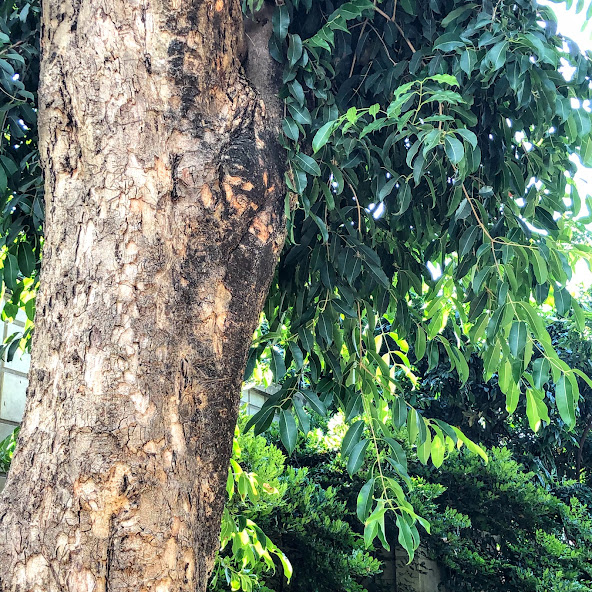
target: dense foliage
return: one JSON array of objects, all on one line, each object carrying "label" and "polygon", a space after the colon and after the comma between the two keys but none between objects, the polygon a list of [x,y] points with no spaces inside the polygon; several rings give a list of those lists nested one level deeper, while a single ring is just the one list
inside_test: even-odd
[{"label": "dense foliage", "polygon": [[10,465],[16,444],[19,428],[17,428],[8,436],[0,442],[0,472],[7,472],[10,466]]},{"label": "dense foliage", "polygon": [[0,139],[0,263],[2,267],[3,293],[8,290],[7,302],[2,309],[2,320],[14,319],[19,307],[26,311],[28,321],[23,334],[16,333],[10,336],[0,351],[11,360],[21,342],[24,347],[28,343],[32,329],[35,310],[35,295],[38,282],[42,241],[42,226],[44,215],[42,180],[37,143],[37,124],[36,97],[39,75],[39,41],[38,36],[40,9],[38,0],[18,0],[14,2],[3,2],[0,8],[0,128],[2,135]]},{"label": "dense foliage", "polygon": [[[497,373],[487,382],[483,381],[482,361],[476,354],[469,357],[469,378],[463,385],[444,358],[436,367],[428,370],[428,364],[425,360],[418,364],[418,372],[421,377],[418,387],[413,393],[414,403],[421,407],[425,415],[437,417],[462,428],[468,436],[489,448],[496,446],[506,446],[511,449],[514,457],[537,474],[543,483],[565,478],[592,479],[592,441],[589,437],[592,424],[591,388],[583,381],[580,386],[582,395],[574,428],[570,430],[554,408],[549,409],[550,422],[542,421],[536,434],[531,430],[532,418],[525,400],[520,401],[515,412],[511,415],[506,408],[506,398],[500,387]],[[550,317],[547,329],[553,344],[561,359],[571,367],[591,374],[592,342],[589,336],[585,339],[569,320]],[[546,400],[553,401],[555,397],[555,385],[551,382],[545,385]]]},{"label": "dense foliage", "polygon": [[[487,465],[474,455],[455,451],[440,469],[424,465],[410,452],[409,474],[413,482],[410,498],[416,510],[431,521],[431,535],[424,538],[426,549],[443,570],[443,582],[448,590],[463,592],[498,592],[586,592],[592,589],[592,488],[573,482],[552,480],[543,488],[534,474],[515,461],[508,448],[492,448]],[[240,568],[241,553],[222,553],[218,565],[234,565],[236,572],[249,579],[253,590],[263,592],[298,591],[333,592],[381,590],[380,562],[364,549],[356,515],[357,484],[351,485],[345,474],[345,461],[338,452],[345,432],[343,422],[334,417],[328,430],[314,429],[306,438],[300,436],[291,458],[287,461],[278,448],[278,430],[274,428],[268,438],[272,443],[248,433],[239,435],[241,465],[248,471],[260,471],[259,477],[268,484],[268,492],[254,502],[247,497],[239,503],[232,501],[227,504],[227,513],[252,521],[284,551],[294,568],[290,582],[286,581],[281,572],[266,569],[263,561]],[[394,520],[387,514],[385,525],[388,543],[393,544],[398,535]],[[213,588],[220,591],[228,589],[225,578],[218,577]]]},{"label": "dense foliage", "polygon": [[[335,463],[335,450],[327,450],[327,438],[312,432],[306,440],[301,439],[297,454],[287,466],[284,454],[272,443],[250,432],[236,435],[231,471],[234,475],[243,475],[244,487],[238,481],[238,494],[233,494],[227,502],[222,525],[222,550],[218,558],[210,590],[240,589],[261,592],[366,592],[361,582],[380,571],[380,563],[364,550],[363,538],[351,526],[356,523],[355,512],[346,505],[347,484],[344,479],[343,466]],[[271,549],[277,565],[282,564],[282,569],[275,569],[270,556],[265,556],[264,547]],[[312,455],[318,460],[311,469],[303,465]],[[253,496],[252,486],[247,484],[248,477],[258,490]],[[232,544],[227,547],[230,536],[234,536]],[[318,471],[325,475],[319,479]]]},{"label": "dense foliage", "polygon": [[[580,196],[574,182],[576,160],[592,165],[592,120],[584,105],[591,95],[592,60],[573,43],[557,34],[553,11],[530,0],[467,2],[460,0],[350,0],[287,0],[275,8],[270,53],[283,66],[284,142],[290,167],[286,180],[291,193],[285,201],[290,233],[265,308],[265,319],[253,345],[249,370],[261,356],[269,356],[275,380],[283,385],[253,422],[262,432],[280,409],[280,435],[288,451],[294,450],[298,428],[307,432],[311,412],[340,408],[351,426],[342,448],[350,475],[369,466],[359,516],[366,523],[365,540],[385,539],[385,511],[393,511],[401,542],[412,556],[419,542],[418,522],[427,527],[407,499],[410,483],[404,464],[410,451],[439,468],[448,452],[464,443],[474,451],[481,452],[461,430],[426,414],[414,401],[415,367],[426,359],[430,371],[446,358],[462,385],[469,379],[471,357],[480,357],[485,381],[495,374],[508,414],[524,404],[532,428],[548,423],[551,406],[569,430],[576,422],[581,372],[561,359],[536,307],[545,303],[584,329],[584,311],[566,288],[575,259],[588,256],[592,247],[579,241],[591,200]],[[43,221],[34,111],[38,69],[38,3],[17,0],[3,4],[0,14],[0,113],[3,119],[0,164],[1,222],[3,279],[12,296],[3,313],[9,319],[21,305],[28,313],[25,343],[32,327]],[[13,355],[21,337],[9,340],[8,356]]]},{"label": "dense foliage", "polygon": [[426,537],[426,543],[440,564],[446,568],[444,580],[448,589],[460,592],[496,591],[505,592],[582,592],[592,590],[592,512],[580,499],[590,503],[592,490],[583,486],[557,486],[553,493],[535,483],[534,476],[513,460],[508,449],[492,449],[488,465],[484,465],[471,455],[455,453],[442,471],[424,470],[412,495],[414,505],[431,519],[433,536]]},{"label": "dense foliage", "polygon": [[[254,421],[257,430],[266,429],[278,407],[284,443],[291,449],[297,424],[305,430],[309,419],[294,394],[300,392],[308,409],[341,408],[352,427],[344,449],[351,474],[362,468],[365,455],[374,449],[373,471],[364,518],[369,536],[383,536],[381,512],[385,506],[396,513],[403,544],[411,554],[418,542],[417,519],[397,479],[383,479],[385,465],[404,466],[396,429],[407,426],[406,434],[422,461],[440,465],[447,450],[468,439],[461,432],[421,414],[410,398],[407,380],[415,381],[412,363],[426,359],[431,370],[445,357],[463,384],[469,379],[469,357],[479,355],[486,382],[496,372],[509,414],[524,400],[529,422],[535,429],[548,420],[551,404],[569,429],[576,423],[580,373],[560,359],[536,307],[547,302],[560,317],[571,316],[582,330],[585,312],[566,289],[574,260],[591,252],[589,245],[572,240],[582,228],[583,200],[573,182],[577,159],[592,165],[591,119],[582,102],[590,98],[591,61],[573,42],[558,35],[553,11],[528,0],[474,3],[450,0],[318,2],[295,0],[277,8],[270,50],[283,67],[286,147],[291,167],[287,180],[299,203],[290,213],[289,238],[265,310],[267,324],[254,344],[253,357],[270,353],[274,378],[284,386]],[[554,384],[552,401],[544,385]]]}]

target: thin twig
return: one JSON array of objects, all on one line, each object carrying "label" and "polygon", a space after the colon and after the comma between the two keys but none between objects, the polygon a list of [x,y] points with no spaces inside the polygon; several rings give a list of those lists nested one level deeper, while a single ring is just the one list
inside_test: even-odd
[{"label": "thin twig", "polygon": [[[350,69],[348,78],[352,77],[357,58],[357,51],[354,51],[354,55]],[[363,24],[360,34],[358,43],[359,43],[361,39],[365,29],[369,21],[370,20],[366,19]]]},{"label": "thin twig", "polygon": [[412,43],[408,40],[403,31],[396,21],[375,5],[375,10],[382,16],[388,20],[394,23],[397,29],[404,39],[413,53],[416,53],[416,50]]}]

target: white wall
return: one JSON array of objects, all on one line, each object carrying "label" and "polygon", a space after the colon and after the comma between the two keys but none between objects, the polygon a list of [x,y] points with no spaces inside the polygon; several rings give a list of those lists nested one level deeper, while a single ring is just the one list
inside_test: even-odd
[{"label": "white wall", "polygon": [[[0,441],[7,437],[21,421],[24,410],[28,381],[27,377],[30,364],[30,355],[17,350],[13,360],[9,362],[0,359]],[[17,332],[22,332],[26,319],[25,313],[20,310],[14,323],[0,323],[0,336],[3,342],[9,336]]]}]

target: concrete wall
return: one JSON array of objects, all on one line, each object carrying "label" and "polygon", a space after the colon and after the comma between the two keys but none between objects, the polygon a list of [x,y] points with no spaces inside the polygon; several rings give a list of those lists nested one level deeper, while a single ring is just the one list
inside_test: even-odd
[{"label": "concrete wall", "polygon": [[436,562],[428,558],[425,550],[422,546],[417,550],[413,562],[407,566],[408,557],[406,551],[397,544],[394,550],[389,551],[383,550],[379,551],[379,558],[383,563],[383,571],[375,580],[381,590],[392,592],[446,592],[443,581],[442,571]]},{"label": "concrete wall", "polygon": [[[12,362],[6,362],[0,358],[0,441],[9,436],[21,421],[24,408],[28,382],[27,378],[30,362],[30,354],[23,354],[18,349]],[[0,337],[3,341],[14,333],[22,332],[27,317],[20,311],[13,323],[1,323],[0,328]],[[0,307],[4,304],[2,300]]]},{"label": "concrete wall", "polygon": [[408,557],[406,551],[401,547],[396,546],[394,559],[396,578],[396,586],[393,592],[446,592],[443,583],[442,573],[438,564],[427,556],[425,549],[420,546],[417,550],[413,562],[407,566]]}]

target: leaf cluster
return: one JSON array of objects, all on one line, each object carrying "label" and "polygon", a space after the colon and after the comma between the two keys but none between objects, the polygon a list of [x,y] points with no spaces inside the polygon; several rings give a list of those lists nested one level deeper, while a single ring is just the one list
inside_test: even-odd
[{"label": "leaf cluster", "polygon": [[3,3],[0,12],[0,257],[2,291],[8,297],[2,311],[2,320],[13,320],[20,307],[27,313],[27,323],[24,332],[11,335],[0,349],[1,354],[6,354],[8,360],[12,359],[19,345],[27,348],[32,331],[42,243],[44,214],[42,173],[39,163],[37,126],[37,90],[39,75],[39,42],[40,8],[38,0],[18,0]]},{"label": "leaf cluster", "polygon": [[[533,426],[529,400],[522,399],[512,415],[506,409],[506,398],[499,385],[499,377],[497,372],[488,383],[483,380],[481,359],[475,354],[468,360],[470,373],[468,381],[462,385],[444,358],[437,366],[429,371],[425,360],[417,366],[421,380],[410,402],[417,401],[426,415],[438,417],[461,428],[469,437],[484,444],[488,448],[495,446],[507,446],[518,460],[531,470],[536,472],[542,483],[551,483],[554,479],[590,477],[590,441],[588,437],[592,420],[592,409],[590,405],[591,389],[584,381],[580,381],[581,400],[575,426],[572,431],[563,421],[554,406],[556,386],[551,379],[540,385],[550,418]],[[553,345],[563,362],[589,375],[592,346],[588,333],[584,335],[570,321],[550,316],[547,327]],[[541,366],[538,356],[531,365],[535,370]]]},{"label": "leaf cluster", "polygon": [[[222,529],[222,550],[217,562],[210,590],[236,589],[264,591],[271,590],[332,592],[337,589],[346,592],[366,592],[360,581],[376,574],[380,568],[379,562],[363,549],[363,539],[351,526],[355,519],[354,513],[347,508],[344,496],[343,470],[332,461],[334,455],[327,452],[327,446],[311,432],[310,437],[300,442],[299,452],[290,465],[285,464],[285,457],[273,443],[268,443],[265,438],[241,431],[236,437],[231,469],[236,483],[238,462],[242,474],[249,475],[258,492],[255,496],[247,485],[242,496],[232,495],[226,504]],[[263,555],[254,557],[256,561],[244,561],[246,547],[265,543],[278,563],[284,563],[283,574],[269,566]],[[236,531],[232,546],[226,547],[227,531]],[[317,457],[310,470],[300,464],[309,462],[312,456]],[[278,433],[276,429],[268,438],[274,441]],[[239,422],[244,427],[246,417]],[[285,565],[291,566],[286,573]]]}]

